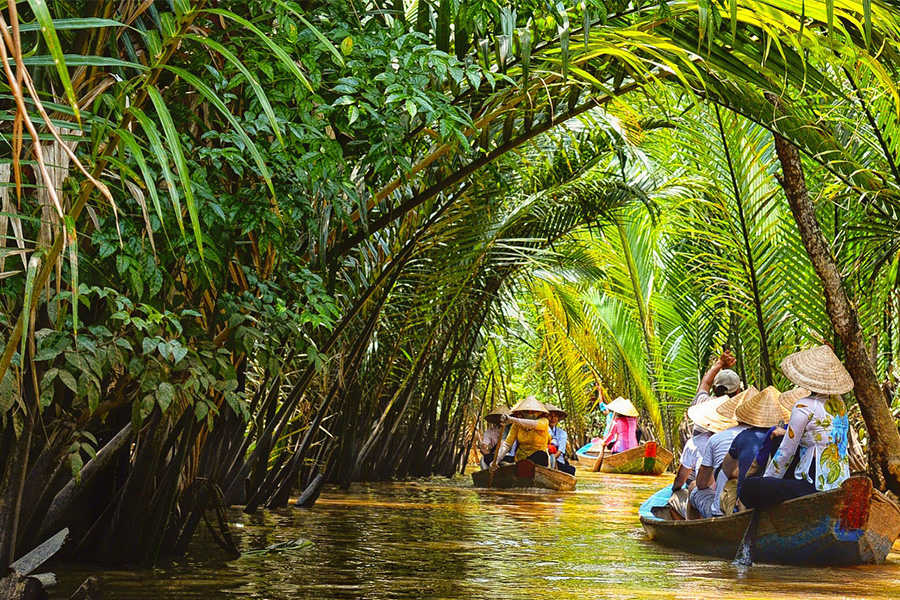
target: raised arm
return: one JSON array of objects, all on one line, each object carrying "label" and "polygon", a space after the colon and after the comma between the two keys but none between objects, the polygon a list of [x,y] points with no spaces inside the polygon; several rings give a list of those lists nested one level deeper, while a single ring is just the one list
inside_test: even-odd
[{"label": "raised arm", "polygon": [[729,350],[725,350],[717,360],[703,376],[698,387],[697,393],[704,392],[709,393],[716,376],[723,368],[729,368],[735,364],[736,360]]}]

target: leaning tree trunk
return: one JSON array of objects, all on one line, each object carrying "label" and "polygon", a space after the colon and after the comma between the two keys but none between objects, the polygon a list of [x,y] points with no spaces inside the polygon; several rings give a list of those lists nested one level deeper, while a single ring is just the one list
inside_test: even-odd
[{"label": "leaning tree trunk", "polygon": [[780,136],[775,135],[776,151],[783,169],[783,186],[806,251],[823,286],[828,314],[835,330],[844,346],[846,366],[855,383],[855,394],[869,433],[869,471],[877,487],[900,494],[900,434],[894,422],[869,357],[857,313],[845,290],[838,266],[816,218],[814,207],[809,197],[799,151],[795,146]]}]

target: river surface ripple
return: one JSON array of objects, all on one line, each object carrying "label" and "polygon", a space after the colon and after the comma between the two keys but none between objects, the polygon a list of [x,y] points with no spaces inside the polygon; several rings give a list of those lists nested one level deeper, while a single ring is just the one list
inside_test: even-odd
[{"label": "river surface ripple", "polygon": [[[669,475],[656,478],[578,472],[578,490],[570,493],[516,493],[473,489],[469,477],[355,485],[347,492],[327,487],[313,510],[290,509],[245,515],[236,510],[229,513],[243,551],[303,537],[315,544],[304,550],[243,558],[228,562],[200,555],[154,570],[94,572],[103,579],[105,599],[245,598],[274,600],[312,598],[486,598],[747,599],[773,598],[807,600],[825,599],[900,598],[900,546],[896,546],[885,565],[848,568],[807,568],[760,565],[740,571],[727,561],[705,558],[668,549],[647,540],[637,517],[641,501],[671,480]],[[53,597],[66,598],[90,572],[83,567],[56,567],[61,582]]]}]

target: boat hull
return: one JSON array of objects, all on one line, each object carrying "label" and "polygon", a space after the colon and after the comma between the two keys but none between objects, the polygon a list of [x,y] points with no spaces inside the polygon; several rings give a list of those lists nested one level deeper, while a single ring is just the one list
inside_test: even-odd
[{"label": "boat hull", "polygon": [[506,464],[499,467],[491,478],[491,472],[487,469],[472,473],[474,487],[495,488],[501,489],[508,488],[539,488],[557,491],[571,491],[575,489],[576,483],[576,478],[566,473],[537,465],[526,459],[513,464]]},{"label": "boat hull", "polygon": [[[599,472],[623,474],[660,475],[671,463],[674,457],[670,451],[655,442],[648,442],[624,452],[613,454],[606,454]],[[593,453],[578,452],[579,463],[589,470],[593,470],[598,457],[593,456]]]},{"label": "boat hull", "polygon": [[[819,566],[842,566],[883,563],[894,542],[900,534],[900,507],[873,488],[867,477],[852,477],[839,488],[791,500],[761,513],[754,555],[754,562]],[[716,518],[681,521],[664,518],[670,488],[663,488],[641,506],[641,523],[649,538],[667,546],[694,553],[730,559],[734,558],[750,520],[751,510]]]}]

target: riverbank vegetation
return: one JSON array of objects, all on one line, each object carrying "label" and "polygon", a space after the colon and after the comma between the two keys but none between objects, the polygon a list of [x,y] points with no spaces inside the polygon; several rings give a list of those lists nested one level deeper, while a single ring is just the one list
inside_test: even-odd
[{"label": "riverbank vegetation", "polygon": [[747,1],[503,3],[492,0],[294,1],[27,1],[2,10],[4,157],[0,166],[0,416],[0,564],[6,564],[64,526],[72,530],[71,555],[104,563],[151,564],[182,553],[211,508],[238,503],[250,511],[283,506],[319,474],[332,483],[454,473],[465,459],[479,414],[532,388],[579,416],[590,408],[591,390],[632,396],[656,437],[671,442],[709,354],[724,345],[734,348],[748,383],[778,383],[779,358],[816,340],[830,341],[847,359],[871,443],[870,466],[881,485],[898,490],[900,441],[890,413],[898,356],[897,207],[900,196],[900,102],[896,82],[900,20],[891,1]]}]

